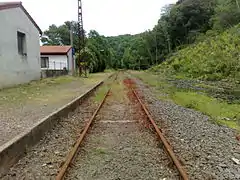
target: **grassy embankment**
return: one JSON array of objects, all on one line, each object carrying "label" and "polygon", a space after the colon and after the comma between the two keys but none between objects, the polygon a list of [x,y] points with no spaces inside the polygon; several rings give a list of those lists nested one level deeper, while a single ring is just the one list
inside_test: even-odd
[{"label": "grassy embankment", "polygon": [[214,37],[208,38],[201,42],[190,45],[188,47],[178,51],[174,54],[166,61],[158,66],[153,67],[151,70],[156,72],[163,71],[170,73],[178,77],[193,78],[212,81],[221,80],[229,81],[231,82],[240,83],[240,24]]},{"label": "grassy embankment", "polygon": [[95,74],[91,74],[90,73],[89,78],[84,78],[69,76],[62,76],[54,78],[48,78],[37,81],[33,81],[29,83],[15,86],[15,87],[8,88],[2,89],[0,91],[0,105],[4,105],[5,106],[13,104],[17,104],[21,103],[22,104],[34,102],[35,103],[45,103],[51,101],[56,101],[62,98],[67,98],[74,95],[72,89],[79,89],[83,86],[87,86],[96,83],[102,79],[103,79],[108,76],[107,75],[106,73],[97,73]]},{"label": "grassy embankment", "polygon": [[226,125],[239,131],[240,131],[240,25],[239,25],[215,37],[209,38],[204,41],[197,43],[179,51],[172,56],[164,63],[152,68],[146,72],[142,72],[134,73],[137,77],[141,78],[144,82],[155,88],[160,99],[171,100],[180,105],[200,111],[210,116],[215,122]]}]

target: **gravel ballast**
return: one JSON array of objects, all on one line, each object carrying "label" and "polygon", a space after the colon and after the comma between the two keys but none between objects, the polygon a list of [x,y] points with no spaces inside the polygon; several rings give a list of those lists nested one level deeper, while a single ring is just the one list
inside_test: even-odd
[{"label": "gravel ballast", "polygon": [[60,166],[65,159],[65,157],[73,145],[76,139],[80,134],[82,129],[86,123],[84,120],[87,120],[91,115],[96,107],[96,104],[94,104],[89,100],[85,100],[79,108],[77,108],[74,112],[70,113],[68,118],[61,119],[54,128],[53,130],[46,134],[44,138],[35,146],[27,152],[27,155],[20,160],[17,164],[12,167],[6,176],[1,179],[5,180],[15,180],[24,179],[28,180],[43,179],[54,179]]},{"label": "gravel ballast", "polygon": [[206,179],[240,179],[240,164],[238,164],[238,160],[240,160],[240,143],[236,139],[234,130],[229,128],[212,123],[209,117],[201,113],[191,109],[185,108],[170,102],[159,100],[154,92],[154,90],[145,85],[142,81],[135,79],[138,90],[145,100],[152,115],[161,127],[167,138],[173,147],[175,152],[186,166],[190,179],[197,179],[201,180]]},{"label": "gravel ballast", "polygon": [[[113,84],[111,92],[95,120],[80,149],[79,153],[67,174],[66,179],[96,180],[107,179],[134,179],[139,180],[144,179],[164,179],[166,180],[179,179],[179,175],[175,167],[170,163],[169,158],[163,149],[162,145],[156,135],[143,126],[147,124],[146,118],[138,105],[122,82],[124,77],[121,72],[117,82]],[[154,119],[161,128],[166,137],[172,146],[176,154],[184,165],[191,179],[225,179],[236,180],[240,178],[240,144],[236,139],[234,130],[212,123],[209,117],[197,111],[179,106],[171,102],[163,101],[159,100],[154,93],[154,90],[145,85],[142,81],[135,79],[139,93],[147,104],[150,111]],[[67,118],[61,119],[54,129],[50,132],[35,146],[28,151],[26,155],[14,166],[11,169],[6,176],[2,177],[3,180],[36,179],[54,179],[68,152],[81,132],[86,123],[86,121],[93,113],[97,106],[95,97],[91,97],[72,113]]]},{"label": "gravel ballast", "polygon": [[[146,119],[138,104],[134,101],[129,99],[127,87],[123,86],[121,75],[118,82],[113,85],[110,95],[97,116],[84,141],[80,148],[78,155],[67,173],[66,179],[76,179],[87,180],[96,179],[100,180],[117,179],[134,179],[139,180],[144,179],[166,179],[180,179],[177,171],[170,161],[156,135],[144,127]],[[66,118],[60,120],[56,127],[51,131],[35,146],[28,151],[26,155],[17,164],[12,167],[6,176],[2,177],[3,180],[13,180],[26,179],[30,180],[37,179],[55,179],[60,166],[63,164],[67,154],[70,150],[79,136],[87,122],[86,122],[92,115],[98,104],[95,97],[99,96],[98,92],[103,92],[99,89],[96,96],[90,98]]]},{"label": "gravel ballast", "polygon": [[113,87],[111,93],[106,102],[100,111],[90,132],[86,138],[85,142],[78,155],[74,164],[73,168],[71,168],[66,179],[98,180],[134,179],[138,180],[155,179],[157,180],[162,179],[179,179],[178,173],[175,168],[170,165],[168,157],[164,151],[155,134],[151,133],[148,129],[144,128],[142,124],[145,118],[138,107],[136,107],[136,102],[130,101],[127,95],[127,89],[124,89],[122,82]]}]

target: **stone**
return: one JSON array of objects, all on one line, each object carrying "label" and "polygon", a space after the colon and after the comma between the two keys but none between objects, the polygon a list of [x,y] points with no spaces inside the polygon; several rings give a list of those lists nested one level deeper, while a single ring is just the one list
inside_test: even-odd
[{"label": "stone", "polygon": [[239,165],[240,165],[240,160],[233,157],[234,158],[231,158],[233,162]]},{"label": "stone", "polygon": [[223,163],[220,163],[219,166],[224,168],[228,166],[227,165]]}]

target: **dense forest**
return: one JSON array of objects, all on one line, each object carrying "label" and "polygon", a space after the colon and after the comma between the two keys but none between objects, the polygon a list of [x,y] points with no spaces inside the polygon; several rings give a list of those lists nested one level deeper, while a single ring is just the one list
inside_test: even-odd
[{"label": "dense forest", "polygon": [[[90,31],[87,35],[86,47],[81,52],[80,57],[86,59],[90,68],[91,72],[95,72],[102,71],[106,68],[143,69],[151,68],[155,71],[160,71],[162,70],[175,73],[182,73],[190,77],[202,78],[212,80],[226,77],[235,78],[240,78],[240,63],[239,59],[240,41],[240,26],[237,25],[240,21],[240,13],[239,0],[180,0],[175,4],[169,4],[162,9],[160,18],[153,29],[136,35],[122,35],[114,37],[105,37],[100,35],[95,31]],[[74,37],[74,47],[78,50],[77,26],[77,22],[65,22],[65,24],[60,26],[51,25],[48,30],[44,33],[47,37],[42,37],[42,42],[46,45],[70,45],[69,30],[72,29]]]}]

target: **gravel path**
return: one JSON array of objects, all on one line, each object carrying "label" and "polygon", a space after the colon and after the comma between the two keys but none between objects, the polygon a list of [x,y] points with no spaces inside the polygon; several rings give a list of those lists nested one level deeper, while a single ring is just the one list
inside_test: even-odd
[{"label": "gravel path", "polygon": [[[149,89],[142,81],[135,79],[137,83],[137,87],[144,96],[145,100],[148,104],[149,109],[155,119],[161,127],[174,148],[177,155],[180,156],[189,174],[191,179],[197,179],[201,180],[210,179],[227,179],[229,180],[240,179],[240,164],[237,164],[237,160],[240,160],[240,143],[236,140],[234,131],[226,127],[211,123],[209,117],[197,111],[179,106],[173,103],[162,101],[157,99],[153,89]],[[236,158],[235,162],[232,158]]]},{"label": "gravel path", "polygon": [[90,99],[83,102],[81,106],[73,112],[69,114],[68,118],[61,119],[57,125],[55,126],[53,130],[46,134],[44,138],[35,146],[28,152],[26,156],[19,161],[16,165],[12,167],[8,174],[1,179],[5,180],[23,180],[21,179],[30,180],[40,180],[55,179],[56,174],[61,164],[65,159],[67,153],[70,149],[81,132],[81,130],[85,124],[84,120],[88,119],[92,114],[96,108],[96,104],[94,104]]},{"label": "gravel path", "polygon": [[[16,136],[20,133],[30,128],[41,119],[53,112],[74,99],[87,91],[100,81],[100,79],[98,82],[94,81],[86,83],[85,84],[83,79],[83,81],[76,81],[64,84],[57,85],[48,91],[43,94],[28,100],[20,103],[17,101],[10,105],[4,105],[0,106],[0,146],[2,145]],[[108,73],[106,75],[102,80],[107,77]]]},{"label": "gravel path", "polygon": [[113,86],[112,92],[100,111],[90,132],[86,138],[84,145],[79,152],[73,167],[68,174],[67,179],[98,180],[137,179],[135,180],[160,179],[178,179],[178,173],[174,168],[167,166],[169,165],[169,161],[168,157],[161,147],[155,135],[151,133],[138,122],[144,122],[144,117],[135,102],[130,101],[127,95],[127,91],[122,83]]}]

